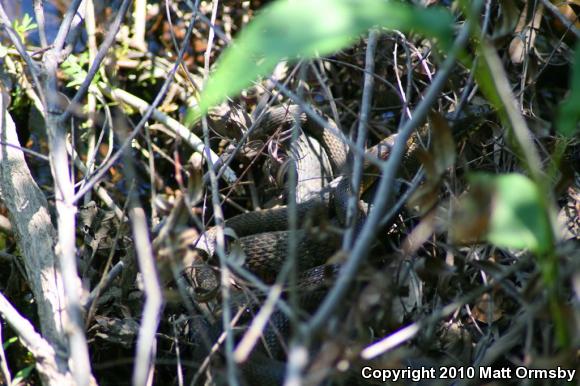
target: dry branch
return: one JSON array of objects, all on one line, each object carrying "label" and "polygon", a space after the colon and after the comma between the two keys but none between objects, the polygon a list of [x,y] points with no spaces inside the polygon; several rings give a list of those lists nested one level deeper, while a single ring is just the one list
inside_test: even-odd
[{"label": "dry branch", "polygon": [[[1,145],[0,150],[0,197],[8,210],[14,233],[19,242],[29,285],[37,302],[37,310],[43,336],[52,347],[58,349],[65,347],[63,328],[64,306],[61,302],[64,298],[62,293],[63,285],[60,273],[56,267],[56,257],[54,251],[55,230],[51,222],[46,199],[34,180],[25,161],[17,136],[15,124],[7,110],[6,102],[8,97],[4,91],[0,100],[0,142],[14,146]],[[65,376],[68,371],[68,365],[64,362],[59,363],[60,375]]]}]

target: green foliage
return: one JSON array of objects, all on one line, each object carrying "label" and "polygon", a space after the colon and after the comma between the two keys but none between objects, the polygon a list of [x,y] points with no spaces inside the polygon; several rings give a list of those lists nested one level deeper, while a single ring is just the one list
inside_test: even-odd
[{"label": "green foliage", "polygon": [[520,174],[506,174],[497,176],[485,174],[477,174],[471,177],[471,182],[475,185],[482,185],[492,190],[492,200],[491,215],[487,235],[489,241],[499,247],[522,249],[529,249],[540,256],[552,249],[552,231],[546,208],[539,189],[537,185],[527,177]]},{"label": "green foliage", "polygon": [[285,59],[310,58],[320,55],[327,55],[350,45],[362,34],[374,25],[404,31],[412,30],[438,39],[444,48],[448,46],[452,35],[453,16],[445,10],[433,7],[428,9],[410,6],[399,2],[384,0],[297,0],[292,2],[286,1],[277,1],[264,8],[240,34],[238,39],[223,53],[218,63],[216,72],[210,79],[201,96],[198,110],[190,110],[186,121],[190,125],[195,117],[205,113],[212,106],[237,93],[261,76],[269,74],[279,61]]},{"label": "green foliage", "polygon": [[[16,373],[12,381],[11,385],[18,385],[23,384],[23,381],[27,379],[35,368],[34,360],[36,360],[28,350],[23,358],[25,363],[28,362],[33,364],[28,365]],[[18,337],[14,336],[6,340],[3,344],[3,349],[6,350],[12,346],[18,343],[19,341]]]},{"label": "green foliage", "polygon": [[572,73],[571,88],[570,93],[564,102],[560,106],[556,124],[556,127],[559,133],[564,136],[570,137],[577,133],[579,128],[578,123],[580,120],[580,43],[575,46],[574,67]]},{"label": "green foliage", "polygon": [[[89,64],[89,56],[88,52],[84,52],[77,55],[69,55],[62,65],[63,74],[67,75],[70,80],[66,85],[68,87],[73,87],[78,88],[82,84],[84,80],[87,76],[87,70],[85,70]],[[91,83],[96,84],[100,79],[98,71]]]},{"label": "green foliage", "polygon": [[29,31],[35,30],[38,26],[35,22],[34,24],[32,17],[26,13],[25,13],[20,23],[17,19],[13,23],[13,27],[16,32],[19,36],[22,41],[24,41],[26,36]]},{"label": "green foliage", "polygon": [[3,343],[3,348],[4,350],[8,349],[11,345],[18,341],[18,338],[16,337],[11,337]]},{"label": "green foliage", "polygon": [[20,370],[16,373],[14,378],[12,382],[12,385],[17,385],[22,384],[23,381],[29,377],[32,371],[35,367],[35,364],[27,366],[26,367]]}]

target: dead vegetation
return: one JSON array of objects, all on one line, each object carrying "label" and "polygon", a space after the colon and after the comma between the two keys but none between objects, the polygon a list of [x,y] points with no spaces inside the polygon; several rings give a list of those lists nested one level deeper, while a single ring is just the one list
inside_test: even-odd
[{"label": "dead vegetation", "polygon": [[[577,1],[555,6],[548,1],[485,2],[480,15],[485,52],[473,36],[463,42],[466,52],[445,68],[448,55],[423,36],[376,29],[350,47],[327,57],[278,64],[274,73],[210,113],[209,127],[182,125],[204,81],[204,67],[214,63],[229,42],[266,2],[202,2],[196,12],[185,2],[149,2],[144,15],[137,6],[115,25],[119,9],[131,2],[123,1],[99,9],[77,26],[81,43],[58,47],[43,44],[42,35],[24,33],[24,56],[4,18],[1,31],[0,82],[3,97],[0,157],[0,312],[1,318],[0,385],[16,379],[23,383],[174,384],[308,384],[319,385],[384,384],[380,379],[365,379],[368,369],[409,370],[401,382],[388,372],[391,383],[459,384],[574,383],[580,378],[543,378],[531,370],[551,369],[578,370],[580,362],[580,167],[578,136],[563,137],[555,130],[560,105],[569,95],[579,26]],[[348,239],[309,280],[290,269],[265,281],[248,272],[234,233],[226,225],[227,256],[202,257],[192,246],[207,229],[239,214],[286,205],[292,178],[291,126],[264,137],[243,135],[268,105],[291,104],[316,108],[355,143],[361,125],[368,129],[367,149],[400,130],[417,129],[407,145],[416,149],[402,160],[389,191],[392,201],[381,195],[379,170],[365,171],[363,199],[386,208],[361,232],[333,223],[331,214],[312,211],[294,220],[319,238],[337,234]],[[549,259],[543,259],[526,249],[499,248],[486,239],[495,198],[489,184],[472,180],[473,172],[518,173],[540,178],[553,230]],[[506,86],[500,112],[473,75],[477,62],[496,60],[502,66],[491,81]],[[82,85],[99,47],[110,45],[87,94]],[[422,2],[455,9],[459,29],[465,20],[454,1]],[[208,45],[209,22],[219,27],[217,38]],[[59,53],[65,61],[56,67],[45,55]],[[218,178],[207,171],[210,148]],[[511,126],[514,122],[525,128],[526,143]],[[426,119],[413,120],[418,110]],[[358,263],[340,271],[356,258]],[[514,119],[506,103],[515,108]]]}]

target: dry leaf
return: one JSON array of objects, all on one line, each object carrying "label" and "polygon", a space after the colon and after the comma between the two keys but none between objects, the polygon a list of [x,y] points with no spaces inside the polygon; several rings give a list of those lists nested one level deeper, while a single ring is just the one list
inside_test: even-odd
[{"label": "dry leaf", "polygon": [[536,31],[539,29],[543,14],[544,7],[540,3],[531,21],[527,22],[526,18],[527,14],[528,4],[527,2],[522,12],[517,26],[514,32],[516,36],[512,40],[509,47],[510,60],[515,64],[521,64],[524,60],[525,57],[534,45],[537,33]]}]

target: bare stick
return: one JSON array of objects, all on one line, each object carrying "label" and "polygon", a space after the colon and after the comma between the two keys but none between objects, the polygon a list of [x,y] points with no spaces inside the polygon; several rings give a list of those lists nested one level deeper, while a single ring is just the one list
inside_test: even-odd
[{"label": "bare stick", "polygon": [[146,11],[147,1],[145,0],[135,0],[134,13],[133,11],[134,27],[134,34],[131,41],[132,45],[142,51],[146,51],[147,45],[145,40],[146,30],[146,23],[147,9]]},{"label": "bare stick", "polygon": [[[230,270],[226,263],[227,261],[225,249],[224,224],[224,218],[220,204],[218,183],[210,153],[209,130],[205,115],[202,120],[206,157],[208,164],[208,168],[210,183],[211,200],[213,208],[217,231],[216,240],[216,252],[220,262],[221,284],[221,289],[223,308],[222,323],[225,330],[225,351],[227,371],[228,384],[235,386],[239,384],[235,366],[234,353],[234,344],[232,327],[231,323],[230,292]],[[209,74],[209,60],[213,46],[214,30],[210,28],[204,63],[204,81],[206,81]],[[214,25],[217,12],[218,0],[213,0],[212,17],[211,24]]]},{"label": "bare stick", "polygon": [[60,26],[56,37],[53,43],[53,49],[60,52],[63,47],[68,35],[78,10],[83,0],[73,0],[68,9]]},{"label": "bare stick", "polygon": [[[156,334],[163,305],[163,300],[161,288],[155,265],[145,212],[140,204],[136,190],[132,188],[129,195],[130,205],[129,212],[135,249],[143,281],[145,300],[138,336],[135,361],[133,371],[133,384],[138,386],[152,384],[153,366],[156,349]],[[133,186],[137,183],[131,156],[127,150],[124,159],[127,179]]]},{"label": "bare stick", "polygon": [[[152,110],[152,118],[162,123],[182,139],[195,151],[205,156],[204,145],[203,140],[197,136],[176,120],[170,117],[156,109]],[[148,103],[141,99],[121,89],[112,89],[103,84],[101,88],[105,95],[117,101],[138,109],[142,112],[146,112],[150,107]],[[235,172],[231,168],[226,167],[223,174],[224,180],[231,184],[235,183],[237,179]],[[214,163],[219,163],[220,158],[216,153],[210,150],[209,155]]]},{"label": "bare stick", "polygon": [[20,55],[27,65],[28,66],[28,70],[33,81],[33,84],[39,94],[39,97],[44,107],[46,104],[44,96],[42,92],[38,75],[39,72],[38,67],[27,52],[20,38],[11,26],[11,22],[0,1],[0,28],[4,29]]},{"label": "bare stick", "polygon": [[142,118],[135,127],[128,135],[126,139],[115,153],[110,157],[108,161],[104,163],[91,179],[87,181],[85,185],[77,192],[73,200],[75,202],[82,198],[87,191],[108,172],[109,168],[117,162],[123,153],[129,146],[133,138],[135,138],[152,115],[156,108],[161,102],[174,78],[174,75],[182,60],[184,54],[188,46],[188,43],[192,33],[194,23],[192,22],[188,28],[181,49],[178,54],[176,62],[171,70],[167,75],[167,77],[157,95],[149,107],[143,114]]},{"label": "bare stick", "polygon": [[47,48],[48,44],[45,27],[44,6],[44,0],[34,0],[34,9],[36,21],[38,25],[38,29],[40,42],[42,48]]},{"label": "bare stick", "polygon": [[[368,122],[371,110],[374,81],[373,77],[375,60],[374,56],[379,33],[374,28],[369,34],[366,53],[363,91],[356,143],[356,148],[364,150],[368,131]],[[363,169],[363,156],[358,152],[354,157],[354,163],[351,184],[353,194],[349,199],[347,205],[346,225],[348,226],[342,245],[345,250],[351,246],[355,233],[357,204],[359,197],[358,193],[361,185]]]},{"label": "bare stick", "polygon": [[91,375],[91,370],[87,343],[85,335],[80,299],[81,283],[77,271],[75,236],[76,222],[76,207],[73,200],[74,194],[74,186],[70,174],[69,161],[66,149],[66,132],[58,116],[60,110],[57,98],[59,94],[57,77],[58,59],[59,54],[54,49],[45,54],[43,62],[47,74],[44,84],[44,89],[47,96],[47,106],[45,118],[50,154],[51,168],[55,184],[58,233],[58,244],[55,252],[59,255],[60,268],[63,278],[64,289],[67,306],[68,323],[65,330],[69,337],[70,356],[74,364],[73,369],[75,380],[79,386],[89,385]]},{"label": "bare stick", "polygon": [[0,314],[4,320],[6,320],[19,337],[25,346],[32,354],[36,360],[36,367],[44,385],[70,385],[74,384],[71,374],[67,372],[62,372],[62,361],[60,353],[55,352],[54,347],[41,336],[37,333],[32,325],[27,319],[20,315],[17,311],[4,296],[0,292]]},{"label": "bare stick", "polygon": [[76,105],[78,105],[88,90],[108,51],[114,42],[124,16],[131,2],[130,0],[124,0],[120,7],[115,19],[99,49],[83,82],[72,99],[69,105],[60,118],[64,120],[68,119],[73,111]]},{"label": "bare stick", "polygon": [[[6,104],[7,96],[3,91],[0,100],[0,138],[3,143],[9,143],[15,145],[10,147],[4,145],[0,146],[0,195],[9,212],[13,231],[19,240],[29,284],[36,300],[39,319],[42,332],[49,344],[57,348],[65,347],[63,327],[61,323],[64,313],[62,302],[64,298],[62,291],[63,285],[60,273],[56,268],[56,257],[54,251],[54,242],[56,234],[51,222],[46,199],[36,184],[34,179],[31,175],[22,152],[18,150],[19,145],[15,124],[8,112]],[[68,368],[65,357],[60,359],[57,367],[63,369],[61,374],[63,378]]]},{"label": "bare stick", "polygon": [[[88,172],[84,173],[85,176],[91,173],[94,169],[94,164],[92,161],[96,155],[96,125],[95,121],[97,104],[97,97],[93,94],[89,93],[87,96],[87,105],[86,107],[88,118],[86,123],[87,127],[87,152],[86,159],[90,160],[87,164],[88,168]],[[86,0],[85,25],[87,36],[87,40],[89,63],[94,63],[97,51],[96,30],[96,20],[94,4],[93,0]],[[91,200],[91,192],[88,192],[85,196],[84,204],[88,204]],[[76,158],[74,158],[75,162],[76,164]]]},{"label": "bare stick", "polygon": [[449,54],[431,85],[424,98],[418,106],[412,118],[403,126],[399,132],[390,156],[382,168],[382,176],[376,196],[378,199],[353,247],[348,260],[343,267],[336,283],[306,327],[305,332],[308,335],[313,333],[324,325],[345,294],[360,265],[364,261],[380,222],[392,195],[392,188],[395,175],[405,153],[407,140],[413,132],[424,120],[430,108],[436,100],[450,73],[454,66],[456,56],[466,43],[469,36],[469,23],[466,23],[462,28]]},{"label": "bare stick", "polygon": [[485,285],[481,286],[443,307],[436,309],[428,316],[407,326],[400,329],[386,337],[366,347],[360,354],[363,359],[369,360],[382,354],[415,337],[418,332],[438,321],[451,315],[464,305],[472,302],[493,288],[500,282],[519,270],[528,261],[521,261],[508,268],[500,275],[495,276],[494,281]]},{"label": "bare stick", "polygon": [[548,0],[541,0],[542,4],[559,19],[559,21],[575,35],[578,40],[580,37],[580,30],[573,24],[578,21],[578,17],[573,21],[567,19],[553,3]]},{"label": "bare stick", "polygon": [[[87,339],[86,341],[80,297],[82,287],[77,271],[75,230],[76,226],[76,207],[74,201],[74,185],[66,147],[66,131],[64,125],[64,121],[60,119],[61,109],[57,74],[60,60],[63,60],[63,47],[68,37],[73,45],[75,40],[74,34],[69,35],[74,19],[78,25],[73,26],[76,32],[81,21],[76,17],[82,0],[74,0],[69,7],[55,39],[52,49],[46,52],[42,62],[45,75],[43,89],[46,99],[45,119],[48,142],[50,150],[49,156],[53,178],[55,182],[55,190],[57,217],[58,241],[55,252],[59,257],[60,269],[63,279],[67,315],[65,331],[69,339],[70,359],[72,363],[72,370],[77,385],[82,386],[88,385],[92,379]],[[83,8],[81,14],[85,14]]]},{"label": "bare stick", "polygon": [[[11,375],[6,358],[5,352],[4,349],[4,344],[3,344],[1,345],[0,346],[0,375],[1,373],[3,379],[6,383],[7,384],[11,385],[12,383],[12,379]],[[4,341],[2,335],[2,323],[0,323],[0,342],[3,343]]]}]

